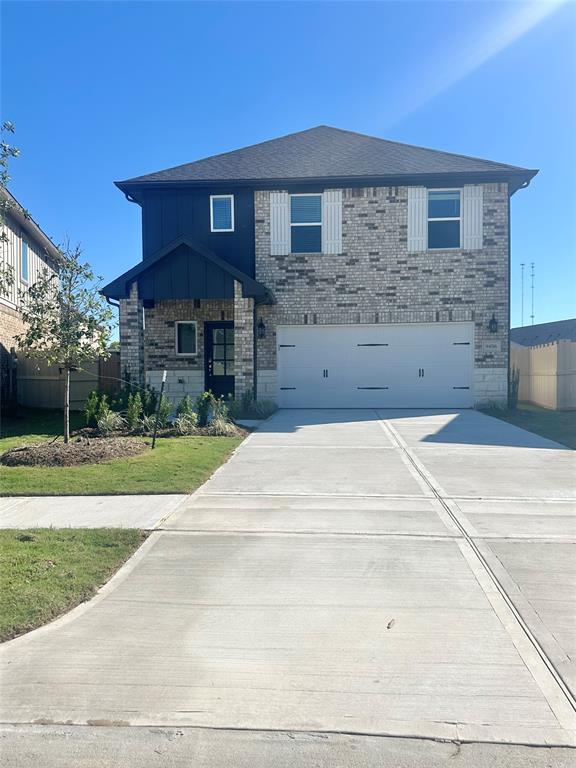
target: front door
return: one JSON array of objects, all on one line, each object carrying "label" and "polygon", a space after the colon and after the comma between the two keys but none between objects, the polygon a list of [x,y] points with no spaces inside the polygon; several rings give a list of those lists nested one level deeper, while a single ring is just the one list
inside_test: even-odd
[{"label": "front door", "polygon": [[205,349],[205,388],[218,397],[223,396],[234,395],[235,380],[234,375],[234,322],[219,321],[221,322],[206,322],[204,327]]}]

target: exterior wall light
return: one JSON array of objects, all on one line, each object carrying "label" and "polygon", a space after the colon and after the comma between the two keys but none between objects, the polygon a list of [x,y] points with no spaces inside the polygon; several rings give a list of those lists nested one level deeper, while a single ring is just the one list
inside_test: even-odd
[{"label": "exterior wall light", "polygon": [[496,318],[495,319],[495,314],[493,313],[491,318],[488,323],[488,328],[489,332],[493,334],[497,333],[498,329],[498,322]]},{"label": "exterior wall light", "polygon": [[265,339],[266,335],[266,326],[261,317],[260,319],[257,326],[257,335],[258,339]]}]

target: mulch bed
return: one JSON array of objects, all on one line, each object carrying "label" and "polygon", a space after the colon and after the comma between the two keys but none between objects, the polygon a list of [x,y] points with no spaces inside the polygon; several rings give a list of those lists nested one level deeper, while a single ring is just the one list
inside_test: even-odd
[{"label": "mulch bed", "polygon": [[100,438],[91,439],[84,437],[76,437],[66,444],[60,440],[13,448],[0,455],[0,463],[6,466],[43,466],[47,467],[62,466],[70,466],[100,463],[115,459],[137,455],[149,449],[149,443],[139,439],[122,437]]}]

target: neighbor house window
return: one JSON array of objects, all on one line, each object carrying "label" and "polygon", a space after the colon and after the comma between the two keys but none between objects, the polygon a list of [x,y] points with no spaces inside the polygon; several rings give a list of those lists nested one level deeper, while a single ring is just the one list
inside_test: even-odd
[{"label": "neighbor house window", "polygon": [[460,215],[461,205],[460,190],[429,190],[428,195],[428,249],[447,249],[460,247]]},{"label": "neighbor house window", "polygon": [[234,231],[234,195],[214,195],[210,197],[210,206],[211,232],[230,232]]},{"label": "neighbor house window", "polygon": [[26,241],[22,238],[21,251],[21,278],[24,282],[28,282],[29,278],[29,268],[28,249],[28,245]]},{"label": "neighbor house window", "polygon": [[197,354],[197,325],[196,321],[178,321],[176,324],[176,351],[178,355],[185,355],[189,356]]},{"label": "neighbor house window", "polygon": [[292,253],[320,253],[322,249],[322,194],[317,194],[290,195],[291,250]]}]

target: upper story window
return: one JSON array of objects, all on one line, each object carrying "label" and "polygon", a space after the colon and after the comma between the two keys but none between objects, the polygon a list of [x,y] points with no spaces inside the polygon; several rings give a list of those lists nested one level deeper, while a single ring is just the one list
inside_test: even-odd
[{"label": "upper story window", "polygon": [[28,282],[29,278],[29,263],[28,248],[28,244],[26,240],[22,239],[21,244],[21,270],[20,272],[22,281]]},{"label": "upper story window", "polygon": [[211,232],[234,232],[234,195],[212,195],[210,198],[210,210]]},{"label": "upper story window", "polygon": [[322,194],[298,194],[290,196],[290,215],[291,245],[290,252],[295,253],[321,253],[322,249]]},{"label": "upper story window", "polygon": [[177,321],[175,325],[176,331],[176,355],[193,356],[197,354],[197,321]]},{"label": "upper story window", "polygon": [[460,233],[461,225],[461,194],[459,190],[428,190],[428,249],[447,249],[460,247],[461,237]]}]

